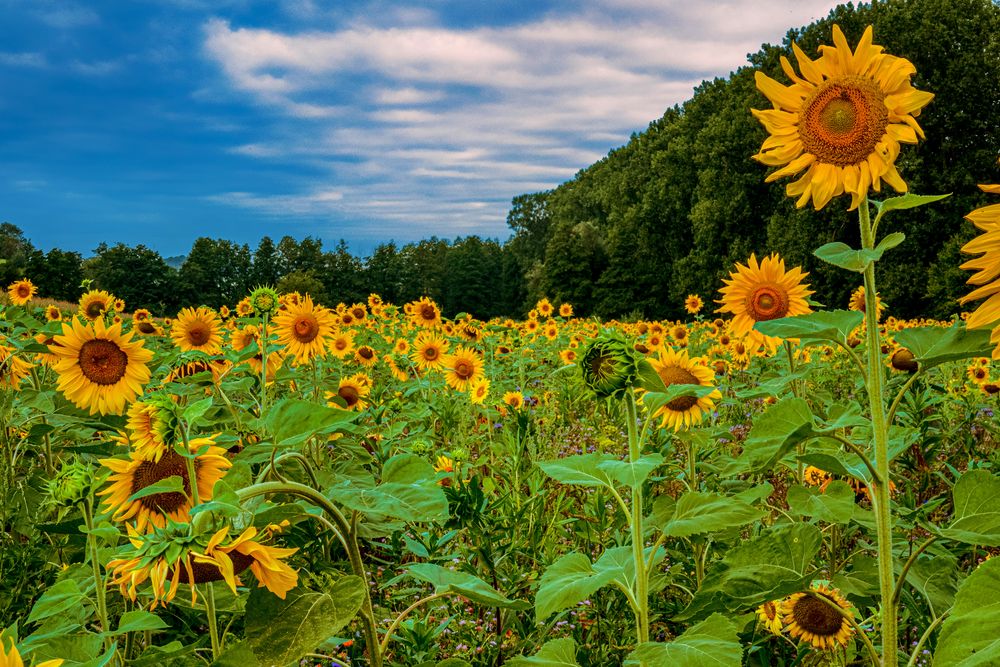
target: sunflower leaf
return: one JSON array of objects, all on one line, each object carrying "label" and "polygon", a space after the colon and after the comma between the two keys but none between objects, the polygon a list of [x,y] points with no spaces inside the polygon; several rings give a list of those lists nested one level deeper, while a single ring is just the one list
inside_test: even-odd
[{"label": "sunflower leaf", "polygon": [[739,642],[736,625],[721,614],[715,613],[703,621],[693,626],[669,643],[648,642],[641,644],[629,656],[624,664],[628,667],[668,667],[676,665],[683,665],[691,667],[737,667],[741,664],[743,649]]},{"label": "sunflower leaf", "polygon": [[900,232],[896,232],[886,236],[875,248],[857,250],[841,242],[828,243],[816,249],[814,255],[824,261],[844,269],[860,273],[864,272],[869,263],[878,261],[885,251],[897,246],[905,240],[905,235]]},{"label": "sunflower leaf", "polygon": [[504,596],[481,579],[465,572],[454,571],[431,563],[419,563],[406,567],[408,574],[414,578],[432,584],[435,588],[435,593],[453,593],[476,603],[494,607],[522,610],[530,608],[530,604],[522,600],[512,600]]},{"label": "sunflower leaf", "polygon": [[732,496],[703,492],[688,492],[681,496],[676,503],[673,515],[663,527],[663,534],[674,537],[687,537],[692,535],[715,532],[749,523],[763,517],[763,512]]},{"label": "sunflower leaf", "polygon": [[130,503],[147,496],[164,493],[184,493],[185,491],[183,480],[180,476],[172,475],[147,486],[136,492],[129,497],[127,502]]},{"label": "sunflower leaf", "polygon": [[891,210],[901,210],[914,208],[945,199],[951,195],[951,193],[940,195],[919,195],[907,193],[901,196],[889,198],[883,201],[873,201],[880,216]]},{"label": "sunflower leaf", "polygon": [[625,575],[621,568],[599,567],[600,563],[592,564],[587,556],[578,552],[572,552],[561,557],[546,569],[541,578],[535,599],[536,618],[540,623],[554,613],[571,607],[582,601],[621,575],[624,579]]},{"label": "sunflower leaf", "polygon": [[835,310],[833,311],[820,311],[808,314],[758,322],[754,325],[755,329],[765,335],[783,338],[797,338],[805,340],[831,340],[845,342],[850,334],[860,325],[864,317],[862,312],[847,310]]},{"label": "sunflower leaf", "polygon": [[577,643],[571,638],[567,637],[549,641],[533,656],[524,656],[511,659],[507,664],[511,667],[579,667],[576,659]]},{"label": "sunflower leaf", "polygon": [[263,421],[267,429],[273,436],[275,444],[279,446],[289,446],[301,444],[314,435],[331,433],[346,426],[356,419],[359,413],[330,407],[299,399],[286,398],[271,407]]},{"label": "sunflower leaf", "polygon": [[996,664],[1000,661],[1000,558],[983,562],[959,587],[951,613],[941,628],[933,664],[937,666],[962,667]]},{"label": "sunflower leaf", "polygon": [[845,482],[838,480],[832,482],[821,491],[815,491],[796,484],[788,488],[787,499],[792,515],[810,516],[829,523],[842,524],[849,523],[854,514],[855,502],[855,494],[852,488]]},{"label": "sunflower leaf", "polygon": [[978,357],[991,357],[993,347],[991,343],[989,330],[966,329],[963,324],[957,322],[954,326],[945,329],[935,326],[909,328],[899,331],[895,336],[897,343],[910,350],[923,370],[946,362]]},{"label": "sunflower leaf", "polygon": [[952,490],[954,510],[952,523],[948,527],[938,530],[939,534],[945,538],[965,543],[989,546],[1000,546],[1000,479],[986,470],[974,470],[966,473],[957,481]]}]

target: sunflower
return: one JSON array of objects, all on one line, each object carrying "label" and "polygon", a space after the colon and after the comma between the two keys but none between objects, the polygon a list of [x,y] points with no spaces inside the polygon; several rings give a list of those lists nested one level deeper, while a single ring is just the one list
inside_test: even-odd
[{"label": "sunflower", "polygon": [[562,303],[559,308],[559,315],[564,318],[569,318],[573,316],[574,312],[573,306],[569,303]]},{"label": "sunflower", "polygon": [[685,301],[685,309],[688,314],[696,314],[700,312],[704,305],[704,303],[700,296],[696,294],[689,294]]},{"label": "sunflower", "polygon": [[851,194],[851,210],[857,208],[870,189],[879,192],[882,179],[901,193],[908,189],[895,167],[901,143],[915,143],[925,135],[915,119],[933,98],[933,94],[913,89],[909,78],[917,71],[908,60],[882,53],[882,47],[872,44],[873,34],[871,26],[867,27],[853,54],[842,31],[836,24],[833,28],[834,47],[821,46],[821,58],[813,61],[796,45],[792,45],[803,77],[798,76],[784,55],[780,64],[793,85],[785,87],[761,72],[756,73],[757,86],[773,104],[773,109],[752,112],[770,134],[754,158],[768,166],[782,167],[767,177],[768,182],[806,172],[798,180],[786,186],[786,194],[798,198],[797,207],[805,206],[811,198],[817,211],[835,196],[845,193]]},{"label": "sunflower", "polygon": [[[856,311],[864,313],[866,310],[866,292],[864,286],[859,286],[851,295],[848,306],[850,310]],[[880,295],[876,292],[876,320],[880,321],[886,306],[882,301]]]},{"label": "sunflower", "polygon": [[45,314],[46,320],[50,322],[55,321],[61,321],[63,317],[62,311],[55,305],[50,305],[45,308]]},{"label": "sunflower", "polygon": [[147,320],[151,318],[151,314],[149,310],[144,308],[139,308],[134,311],[133,316],[133,321],[139,322]]},{"label": "sunflower", "polygon": [[520,409],[524,404],[524,397],[522,393],[518,391],[508,391],[510,392],[505,392],[502,399],[504,404],[516,410]]},{"label": "sunflower", "polygon": [[422,334],[417,336],[413,344],[413,351],[410,356],[414,364],[421,370],[437,369],[443,366],[445,356],[450,345],[448,341],[432,334],[426,335]]},{"label": "sunflower", "polygon": [[334,333],[327,343],[328,350],[334,356],[341,359],[350,354],[354,351],[353,333],[349,332],[340,331]]},{"label": "sunflower", "polygon": [[249,304],[253,312],[262,317],[272,314],[277,310],[280,304],[280,300],[278,294],[273,288],[265,286],[260,286],[253,290],[249,296]]},{"label": "sunflower", "polygon": [[8,286],[7,290],[11,303],[16,306],[22,306],[28,304],[37,292],[37,288],[31,281],[26,278],[14,282]]},{"label": "sunflower", "polygon": [[[0,667],[24,667],[24,663],[13,639],[11,639],[9,652],[6,647],[7,641],[7,637],[0,637]],[[63,659],[54,659],[38,663],[34,667],[60,667],[64,661]]]},{"label": "sunflower", "polygon": [[472,404],[483,404],[489,394],[490,382],[486,377],[481,377],[470,383],[469,389],[470,399]]},{"label": "sunflower", "polygon": [[776,635],[780,635],[783,628],[783,624],[781,614],[781,601],[769,601],[759,606],[756,613],[759,620],[768,631]]},{"label": "sunflower", "polygon": [[[650,363],[666,387],[677,385],[711,386],[714,376],[714,371],[690,359],[686,350],[676,351],[670,348],[661,350],[657,358],[648,359]],[[676,431],[701,422],[702,414],[710,412],[714,409],[714,401],[722,398],[721,392],[714,390],[709,394],[700,398],[693,396],[679,396],[657,409],[653,416],[661,417],[660,428],[671,427]]]},{"label": "sunflower", "polygon": [[894,351],[889,359],[889,363],[892,368],[898,371],[912,373],[916,372],[920,366],[916,360],[912,351],[904,347],[900,347]]},{"label": "sunflower", "polygon": [[830,601],[851,614],[851,605],[836,589],[832,589],[822,584],[814,584],[808,592],[795,593],[782,604],[783,621],[791,636],[820,649],[832,649],[838,644],[846,647],[854,633],[854,629],[845,617],[831,606]]},{"label": "sunflower", "polygon": [[0,343],[0,386],[17,391],[22,381],[29,373],[31,369],[31,364],[17,357],[14,349]]},{"label": "sunflower", "polygon": [[254,325],[247,325],[243,327],[235,329],[232,333],[230,339],[230,343],[234,351],[240,352],[250,346],[259,344],[259,328]]},{"label": "sunflower", "polygon": [[459,345],[454,353],[446,355],[443,360],[443,366],[445,370],[445,380],[448,385],[459,391],[468,391],[471,384],[483,377],[483,360],[479,352],[471,348]]},{"label": "sunflower", "polygon": [[129,441],[137,456],[144,460],[158,462],[166,452],[170,451],[173,444],[174,418],[158,400],[136,401],[128,410],[128,419],[126,427],[129,433]]},{"label": "sunflower", "polygon": [[453,473],[455,470],[455,462],[451,458],[441,455],[436,458],[434,469],[435,471],[441,473]]},{"label": "sunflower", "polygon": [[247,317],[253,313],[253,307],[251,304],[249,297],[246,297],[236,304],[236,314],[240,317]]},{"label": "sunflower", "polygon": [[803,473],[803,483],[808,486],[818,486],[824,491],[833,478],[831,474],[819,468],[812,466],[807,466]]},{"label": "sunflower", "polygon": [[[222,377],[231,367],[231,363],[224,359],[199,359],[188,362],[183,362],[172,368],[164,379],[163,384],[174,382],[203,373],[210,372],[214,383],[219,382]],[[269,370],[272,363],[271,357],[280,357],[276,352],[269,354]],[[249,362],[258,374],[261,368],[253,366],[253,358]],[[275,366],[281,366],[279,361]]]},{"label": "sunflower", "polygon": [[[189,522],[193,502],[185,458],[171,449],[167,449],[157,461],[143,459],[136,450],[131,451],[128,459],[102,459],[99,463],[112,471],[108,486],[96,494],[107,497],[103,503],[107,511],[113,511],[113,520],[118,521],[135,520],[137,530],[142,533],[155,527],[163,528],[168,518],[177,522]],[[215,445],[212,437],[190,439],[189,445],[192,453],[207,445],[207,451],[194,459],[199,501],[204,502],[211,500],[216,482],[223,477],[232,464],[225,456],[226,450]],[[143,489],[172,476],[181,477],[184,491],[155,493],[131,500],[132,496]]]},{"label": "sunflower", "polygon": [[[971,328],[987,328],[992,327],[991,342],[996,344],[992,357],[1000,358],[1000,286],[1000,224],[1000,204],[994,204],[976,209],[965,217],[984,233],[962,247],[962,252],[969,254],[982,254],[982,256],[969,260],[961,265],[962,269],[976,270],[975,274],[968,280],[969,284],[979,287],[959,300],[962,304],[988,297],[966,320],[966,327]],[[985,193],[1000,194],[1000,184],[979,186]]]},{"label": "sunflower", "polygon": [[53,368],[59,375],[57,387],[76,407],[89,410],[90,414],[123,414],[126,404],[142,393],[143,387],[151,379],[147,363],[152,359],[153,353],[145,348],[142,340],[133,340],[133,332],[122,333],[120,323],[107,327],[101,318],[85,326],[75,317],[71,323],[62,323],[62,334],[54,337],[54,343],[49,346],[49,352],[58,358]]},{"label": "sunflower", "polygon": [[219,314],[221,318],[225,319],[230,318],[231,312],[230,308],[226,305],[222,305],[219,309]]},{"label": "sunflower", "polygon": [[420,327],[432,329],[441,325],[441,310],[436,303],[428,297],[425,296],[416,301],[409,302],[404,309],[410,317],[410,321]]},{"label": "sunflower", "polygon": [[311,297],[306,295],[295,304],[290,304],[276,315],[274,321],[277,328],[278,342],[286,347],[289,354],[293,355],[296,363],[308,363],[312,358],[323,354],[327,342],[333,334],[335,323],[333,314],[325,307],[315,306]]},{"label": "sunflower", "polygon": [[375,350],[370,345],[362,345],[355,350],[354,359],[356,363],[358,363],[367,368],[373,367],[378,362],[378,356]]},{"label": "sunflower", "polygon": [[384,303],[382,298],[379,294],[375,293],[370,293],[367,299],[368,307],[373,310],[378,309],[382,307]]},{"label": "sunflower", "polygon": [[540,316],[546,318],[550,317],[553,312],[553,306],[547,298],[543,298],[537,302],[535,308]]},{"label": "sunflower", "polygon": [[809,274],[802,272],[798,266],[786,272],[784,261],[776,253],[765,258],[758,264],[756,257],[752,253],[746,265],[737,263],[735,272],[731,273],[720,293],[722,298],[715,302],[722,305],[716,312],[731,313],[734,317],[730,324],[730,331],[736,336],[748,335],[756,342],[762,343],[773,349],[782,339],[762,335],[753,328],[755,323],[791,316],[796,316],[812,312],[806,297],[813,293],[802,281]]},{"label": "sunflower", "polygon": [[98,319],[106,312],[112,309],[115,298],[107,292],[102,290],[91,290],[84,294],[80,299],[78,307],[79,314],[90,321],[94,321]]},{"label": "sunflower", "polygon": [[[287,592],[296,587],[298,579],[297,572],[280,560],[295,553],[298,548],[282,548],[263,545],[253,539],[257,536],[257,529],[251,525],[241,534],[227,544],[222,544],[229,535],[229,527],[221,528],[210,540],[203,553],[193,553],[193,577],[198,580],[199,566],[204,568],[204,578],[195,582],[218,580],[210,578],[214,575],[225,581],[235,595],[239,582],[235,576],[248,568],[258,581],[258,587],[265,587],[281,599],[285,599]],[[186,573],[182,572],[181,577],[182,582]]]},{"label": "sunflower", "polygon": [[395,340],[393,347],[393,351],[397,354],[404,355],[408,354],[410,349],[410,345],[408,341],[404,338],[400,338]]},{"label": "sunflower", "polygon": [[980,385],[987,384],[990,380],[988,367],[986,368],[976,363],[972,363],[967,368],[967,374],[970,380],[972,380],[975,384]]},{"label": "sunflower", "polygon": [[339,407],[341,402],[349,410],[363,411],[368,405],[367,399],[371,391],[371,387],[367,375],[360,373],[352,376],[343,378],[339,381],[337,392],[326,391],[325,395],[331,407]]},{"label": "sunflower", "polygon": [[207,307],[189,308],[182,309],[177,316],[170,334],[176,346],[182,351],[200,351],[210,355],[221,352],[222,339],[221,322],[217,314]]},{"label": "sunflower", "polygon": [[687,327],[682,324],[679,324],[671,328],[670,334],[673,339],[678,345],[685,346],[687,345],[689,334]]}]

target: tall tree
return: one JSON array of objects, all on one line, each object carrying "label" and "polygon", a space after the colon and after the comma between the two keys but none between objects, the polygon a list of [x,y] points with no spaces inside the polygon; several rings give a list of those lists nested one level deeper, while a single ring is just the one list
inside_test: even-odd
[{"label": "tall tree", "polygon": [[226,240],[201,237],[195,241],[178,274],[178,290],[185,305],[203,304],[215,308],[225,305],[233,305],[248,294],[251,285],[248,280],[252,266],[251,254],[248,245],[239,245]]},{"label": "tall tree", "polygon": [[95,251],[95,255],[87,264],[87,277],[92,278],[96,287],[107,290],[124,301],[129,312],[139,308],[147,308],[157,315],[171,314],[178,306],[175,271],[169,267],[159,253],[141,244],[133,247],[120,243],[110,246],[102,243]]}]

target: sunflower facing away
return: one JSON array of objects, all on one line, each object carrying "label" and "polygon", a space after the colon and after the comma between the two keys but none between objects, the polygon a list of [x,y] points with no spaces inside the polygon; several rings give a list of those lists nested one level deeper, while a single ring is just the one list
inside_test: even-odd
[{"label": "sunflower facing away", "polygon": [[[714,379],[714,371],[690,359],[686,350],[678,352],[670,348],[662,349],[657,358],[649,358],[649,362],[667,387],[674,385],[686,385],[711,386]],[[722,398],[721,392],[714,390],[709,394],[700,398],[693,396],[682,396],[675,398],[656,410],[653,416],[661,418],[660,428],[670,427],[677,431],[701,422],[703,413],[710,413],[715,407],[714,401]]]},{"label": "sunflower facing away", "polygon": [[[136,450],[130,452],[128,459],[103,459],[99,462],[113,472],[109,478],[110,485],[98,492],[97,496],[107,496],[103,505],[112,513],[115,521],[135,521],[137,530],[141,532],[164,527],[168,518],[177,522],[190,522],[190,511],[193,506],[190,490],[190,482],[184,457],[170,449],[156,461],[143,459]],[[195,458],[195,474],[198,486],[199,499],[203,502],[211,500],[215,484],[232,464],[225,456],[226,450],[214,445],[213,438],[192,438],[189,443],[192,453],[205,446],[209,446],[205,453]],[[164,480],[172,476],[181,477],[184,492],[167,492],[151,494],[129,501],[132,496],[146,487]]]},{"label": "sunflower facing away", "polygon": [[278,312],[273,321],[277,328],[278,342],[286,347],[287,352],[293,356],[296,363],[307,363],[313,358],[324,354],[327,341],[332,337],[336,324],[335,316],[325,307],[314,305],[312,298],[306,294],[295,304],[288,304],[286,308]]},{"label": "sunflower facing away", "polygon": [[210,355],[220,353],[222,343],[222,334],[221,321],[216,313],[207,307],[189,308],[182,309],[177,316],[170,333],[177,347],[182,351],[200,351]]},{"label": "sunflower facing away", "polygon": [[838,644],[846,647],[854,633],[854,627],[835,609],[828,602],[829,600],[851,614],[851,605],[838,591],[820,584],[813,586],[809,592],[794,593],[782,605],[783,620],[791,636],[818,649],[832,649]]},{"label": "sunflower facing away", "polygon": [[813,312],[805,298],[813,292],[802,281],[807,275],[798,266],[786,272],[784,261],[775,253],[758,263],[753,253],[745,265],[737,263],[736,268],[720,291],[722,298],[715,302],[721,304],[717,312],[734,314],[729,330],[737,337],[748,335],[755,342],[765,344],[772,349],[780,342],[779,338],[764,336],[753,329],[754,323]]},{"label": "sunflower facing away", "polygon": [[797,207],[805,206],[811,199],[816,210],[822,209],[833,197],[845,193],[851,194],[851,209],[856,209],[870,188],[879,193],[882,179],[901,193],[908,189],[895,167],[901,143],[914,144],[925,135],[915,119],[933,98],[933,94],[913,89],[909,78],[917,71],[908,60],[883,53],[883,48],[872,43],[872,26],[867,28],[853,53],[841,29],[836,24],[833,28],[834,46],[820,46],[820,58],[812,60],[794,43],[793,48],[801,73],[799,77],[785,56],[781,58],[782,68],[793,84],[784,86],[761,72],[756,73],[757,86],[773,105],[773,109],[752,112],[770,134],[754,158],[766,165],[781,168],[766,177],[768,182],[806,172],[786,187],[786,194],[798,198]]},{"label": "sunflower facing away", "polygon": [[[993,327],[990,341],[996,345],[992,355],[994,359],[1000,358],[1000,204],[992,204],[972,211],[966,218],[982,231],[981,235],[967,243],[962,249],[963,253],[981,255],[962,264],[961,268],[977,271],[967,282],[978,287],[959,301],[963,304],[983,298],[987,299],[967,319],[966,324],[967,328],[984,328]],[[985,193],[1000,194],[1000,184],[979,186]]]},{"label": "sunflower facing away", "polygon": [[89,410],[90,414],[123,414],[126,404],[139,396],[150,379],[150,372],[147,364],[153,357],[152,351],[145,349],[143,340],[133,340],[133,332],[122,334],[120,322],[107,328],[101,318],[85,326],[75,317],[72,322],[62,324],[63,333],[54,337],[54,343],[49,346],[49,352],[57,358],[54,368],[59,375],[57,387],[69,401],[81,409]]}]

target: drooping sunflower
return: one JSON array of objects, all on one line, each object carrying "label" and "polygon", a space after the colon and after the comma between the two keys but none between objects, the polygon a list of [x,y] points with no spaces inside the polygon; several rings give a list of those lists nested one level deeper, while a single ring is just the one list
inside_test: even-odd
[{"label": "drooping sunflower", "polygon": [[132,404],[128,411],[128,420],[126,425],[129,435],[129,442],[139,458],[150,461],[157,462],[173,445],[175,425],[173,417],[159,400],[152,399],[145,401],[138,401]]},{"label": "drooping sunflower", "polygon": [[[13,639],[11,639],[9,650],[7,648],[7,637],[0,638],[0,667],[24,667],[24,662],[17,648]],[[53,659],[38,663],[33,667],[60,667],[64,661],[63,659]]]},{"label": "drooping sunflower", "polygon": [[450,345],[446,339],[432,334],[421,334],[414,340],[413,349],[410,358],[418,369],[425,370],[437,369],[443,366],[445,357]]},{"label": "drooping sunflower", "polygon": [[[996,346],[992,355],[994,359],[1000,358],[1000,204],[992,204],[973,210],[966,218],[982,231],[981,235],[967,243],[962,249],[963,253],[981,255],[962,264],[960,268],[975,270],[975,274],[967,281],[978,287],[959,301],[963,304],[983,298],[987,298],[966,320],[967,328],[993,328],[991,340]],[[985,193],[1000,194],[1000,184],[979,186]]]},{"label": "drooping sunflower", "polygon": [[776,635],[780,635],[783,628],[781,609],[782,602],[780,601],[768,601],[759,606],[756,612],[758,619],[768,631]]},{"label": "drooping sunflower", "polygon": [[340,379],[336,392],[326,391],[325,395],[330,406],[339,406],[335,399],[340,399],[346,409],[362,411],[369,405],[367,399],[371,391],[370,382],[366,382],[367,376],[362,373]]},{"label": "drooping sunflower", "polygon": [[749,335],[754,341],[765,344],[772,349],[780,342],[780,338],[765,336],[753,329],[755,323],[791,316],[795,316],[813,312],[805,298],[813,293],[803,281],[808,274],[803,272],[799,266],[786,271],[784,260],[775,252],[758,263],[755,254],[751,255],[746,265],[737,263],[735,272],[731,273],[720,293],[722,298],[715,302],[721,304],[717,312],[734,314],[729,328],[735,337]]},{"label": "drooping sunflower", "polygon": [[700,296],[696,294],[689,294],[685,301],[685,309],[688,314],[696,314],[700,312],[704,305],[704,303]]},{"label": "drooping sunflower", "polygon": [[480,378],[470,383],[469,390],[470,400],[472,404],[483,404],[489,394],[490,380],[484,377],[480,377]]},{"label": "drooping sunflower", "polygon": [[315,357],[323,355],[328,340],[332,337],[336,323],[334,316],[327,308],[314,305],[312,298],[307,295],[299,300],[297,304],[289,304],[275,316],[274,321],[277,328],[278,342],[286,347],[288,353],[294,357],[296,363],[307,363]]},{"label": "drooping sunflower", "polygon": [[[686,350],[676,351],[670,348],[660,350],[659,356],[648,360],[666,387],[681,385],[712,386],[714,378],[713,370],[690,359]],[[723,397],[717,389],[704,397],[682,396],[675,398],[656,410],[653,416],[661,418],[660,428],[670,427],[677,431],[701,422],[703,413],[709,413],[714,409],[715,401]]]},{"label": "drooping sunflower", "polygon": [[12,348],[0,343],[0,387],[5,387],[17,391],[22,381],[29,373],[31,369],[31,364],[16,356],[16,351]]},{"label": "drooping sunflower", "polygon": [[832,602],[851,614],[851,604],[836,589],[832,589],[823,584],[811,586],[810,591],[792,594],[782,605],[783,621],[791,636],[818,649],[833,649],[836,645],[847,646],[854,633],[854,627],[835,609],[828,602]]},{"label": "drooping sunflower", "polygon": [[16,306],[20,306],[28,304],[37,293],[37,288],[31,281],[26,278],[16,281],[9,285],[7,290],[11,303]]},{"label": "drooping sunflower", "polygon": [[793,48],[802,76],[797,75],[786,57],[781,57],[781,66],[793,84],[784,86],[761,72],[756,73],[756,85],[773,104],[773,109],[752,112],[770,134],[754,158],[766,165],[781,168],[766,177],[768,182],[806,172],[786,187],[786,194],[798,198],[797,207],[803,207],[811,200],[818,211],[834,197],[846,192],[851,195],[851,210],[857,208],[870,189],[879,192],[883,180],[901,193],[908,189],[895,167],[901,143],[915,144],[924,134],[916,119],[920,112],[933,98],[933,94],[914,89],[910,80],[916,70],[908,60],[883,53],[883,48],[873,44],[872,26],[867,28],[853,53],[841,29],[836,24],[833,28],[834,46],[820,46],[821,57],[813,61],[794,43]]},{"label": "drooping sunflower", "polygon": [[[863,285],[855,289],[850,298],[848,306],[850,310],[852,310],[864,313],[866,310],[866,291]],[[877,321],[881,321],[885,306],[879,294],[876,292],[876,317]]]},{"label": "drooping sunflower", "polygon": [[133,332],[121,333],[121,323],[106,327],[102,319],[98,319],[86,326],[76,318],[62,325],[62,334],[56,336],[48,351],[58,359],[53,368],[59,375],[57,386],[69,401],[81,409],[89,410],[90,414],[123,414],[126,404],[139,396],[150,379],[150,372],[147,364],[153,357],[152,351],[145,349],[143,340],[133,340]]},{"label": "drooping sunflower", "polygon": [[459,345],[453,353],[445,356],[443,362],[446,383],[455,390],[464,392],[469,390],[471,384],[483,377],[483,360],[479,352],[471,348]]},{"label": "drooping sunflower", "polygon": [[[100,463],[112,471],[108,486],[96,494],[108,497],[102,502],[108,511],[113,511],[114,521],[135,521],[138,532],[144,532],[154,527],[163,528],[168,518],[176,522],[188,522],[193,504],[189,477],[185,458],[170,448],[156,461],[143,459],[136,450],[130,452],[129,459],[102,459]],[[189,445],[191,453],[208,445],[207,451],[194,459],[195,474],[200,502],[205,502],[212,499],[214,486],[232,464],[225,456],[226,450],[215,445],[212,437],[190,439]],[[181,478],[184,491],[155,493],[129,501],[135,493],[175,475]]]},{"label": "drooping sunflower", "polygon": [[176,346],[182,351],[200,351],[210,355],[216,354],[221,351],[223,342],[221,321],[214,311],[206,307],[193,308],[189,307],[181,310],[178,314],[172,327],[170,334]]},{"label": "drooping sunflower", "polygon": [[95,321],[101,317],[104,313],[113,309],[115,298],[109,293],[103,290],[91,290],[84,294],[80,299],[78,307],[79,314],[90,321]]}]

